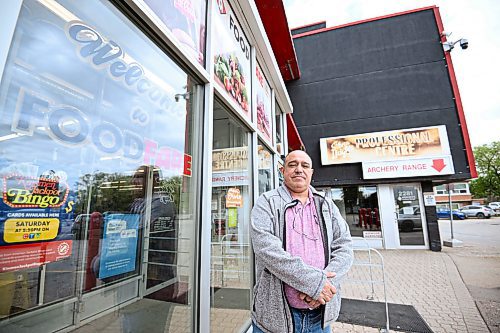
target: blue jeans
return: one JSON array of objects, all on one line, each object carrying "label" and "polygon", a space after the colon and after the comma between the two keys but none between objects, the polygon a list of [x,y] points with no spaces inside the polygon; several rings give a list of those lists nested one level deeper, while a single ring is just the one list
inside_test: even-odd
[{"label": "blue jeans", "polygon": [[[331,331],[329,326],[323,330],[321,327],[321,317],[322,317],[320,309],[312,310],[301,310],[292,308],[292,314],[294,322],[294,333],[330,333]],[[259,328],[252,322],[253,329],[253,333],[265,333]]]}]

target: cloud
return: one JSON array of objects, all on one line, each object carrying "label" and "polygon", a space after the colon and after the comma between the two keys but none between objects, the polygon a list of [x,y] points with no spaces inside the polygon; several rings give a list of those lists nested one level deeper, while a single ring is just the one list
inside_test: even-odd
[{"label": "cloud", "polygon": [[496,60],[500,55],[500,21],[497,16],[500,11],[500,1],[492,0],[478,0],[474,1],[466,0],[409,0],[405,1],[383,0],[371,0],[367,1],[355,0],[348,1],[342,0],[284,0],[288,21],[291,28],[311,23],[325,20],[328,27],[403,11],[435,5],[439,7],[444,27],[449,32],[453,32],[450,39],[454,40],[464,37],[470,41],[468,50],[462,50],[457,46],[452,53],[452,58],[466,118],[472,145],[475,146],[500,140],[500,100],[498,91],[500,74],[500,66]]}]

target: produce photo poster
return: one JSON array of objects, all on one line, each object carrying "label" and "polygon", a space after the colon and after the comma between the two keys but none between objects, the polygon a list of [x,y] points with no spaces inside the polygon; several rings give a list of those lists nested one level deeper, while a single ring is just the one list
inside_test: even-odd
[{"label": "produce photo poster", "polygon": [[251,115],[250,110],[251,83],[250,76],[251,71],[250,60],[250,45],[244,33],[242,28],[227,1],[221,0],[217,2],[218,7],[213,12],[214,29],[219,37],[214,39],[214,48],[215,52],[214,61],[214,78],[225,94],[237,103],[239,110],[244,116],[250,119]]}]

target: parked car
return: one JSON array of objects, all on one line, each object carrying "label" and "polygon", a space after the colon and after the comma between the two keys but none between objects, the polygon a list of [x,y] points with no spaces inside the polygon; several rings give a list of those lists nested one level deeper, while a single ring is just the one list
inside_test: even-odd
[{"label": "parked car", "polygon": [[494,215],[500,215],[500,202],[491,202],[487,205],[485,205],[494,211]]},{"label": "parked car", "polygon": [[[450,210],[447,208],[437,208],[437,217],[440,218],[446,219],[450,219]],[[453,210],[453,218],[456,219],[464,220],[466,217],[465,213],[462,212],[457,210]]]},{"label": "parked car", "polygon": [[409,232],[413,231],[416,227],[418,229],[422,228],[422,220],[420,212],[420,206],[411,206],[409,207],[404,207],[399,210],[397,215],[398,217],[398,226],[399,230],[405,232]]},{"label": "parked car", "polygon": [[493,214],[493,212],[491,209],[484,206],[478,205],[467,205],[469,206],[464,206],[459,209],[462,212],[468,217],[486,218],[490,218]]},{"label": "parked car", "polygon": [[500,202],[490,202],[488,205],[495,209],[500,209]]}]

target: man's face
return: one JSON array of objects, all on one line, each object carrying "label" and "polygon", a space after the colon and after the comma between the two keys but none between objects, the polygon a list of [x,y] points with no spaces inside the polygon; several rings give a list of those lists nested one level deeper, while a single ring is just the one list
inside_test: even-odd
[{"label": "man's face", "polygon": [[305,152],[301,151],[294,151],[287,156],[284,167],[283,166],[284,182],[285,184],[290,191],[296,193],[302,193],[308,191],[308,187],[310,184],[313,172],[311,159]]}]

